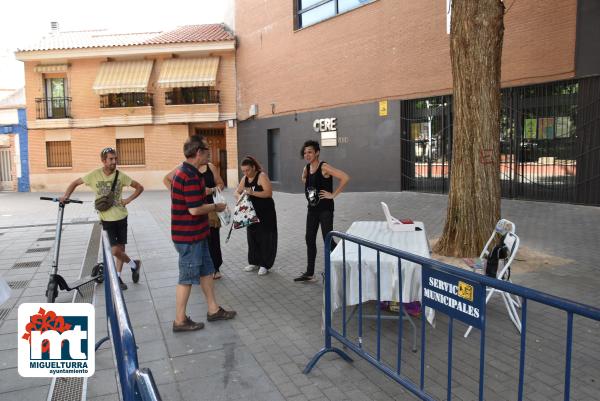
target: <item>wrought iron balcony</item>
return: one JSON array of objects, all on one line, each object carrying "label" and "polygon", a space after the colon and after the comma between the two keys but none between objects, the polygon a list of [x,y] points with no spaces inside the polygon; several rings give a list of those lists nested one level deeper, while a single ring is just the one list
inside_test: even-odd
[{"label": "wrought iron balcony", "polygon": [[150,93],[116,93],[114,94],[106,94],[100,96],[100,107],[103,108],[130,107],[153,106],[153,95]]},{"label": "wrought iron balcony", "polygon": [[204,87],[194,87],[192,88],[177,88],[165,93],[165,105],[203,104],[219,104],[219,90],[210,90]]},{"label": "wrought iron balcony", "polygon": [[71,97],[54,97],[50,98],[35,98],[36,106],[36,115],[37,119],[58,119],[71,118]]}]

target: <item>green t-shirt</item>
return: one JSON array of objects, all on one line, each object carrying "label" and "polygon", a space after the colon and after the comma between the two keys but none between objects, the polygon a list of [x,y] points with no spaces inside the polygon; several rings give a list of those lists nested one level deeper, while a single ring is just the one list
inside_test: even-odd
[{"label": "green t-shirt", "polygon": [[[127,209],[121,205],[122,193],[123,187],[130,186],[132,182],[132,179],[121,171],[119,171],[119,175],[115,187],[115,201],[112,207],[103,212],[98,211],[101,221],[117,221],[126,218],[128,214]],[[96,199],[101,196],[105,195],[109,193],[115,176],[115,171],[109,176],[105,175],[102,168],[100,168],[90,172],[82,178],[85,184],[93,189],[96,194]]]}]

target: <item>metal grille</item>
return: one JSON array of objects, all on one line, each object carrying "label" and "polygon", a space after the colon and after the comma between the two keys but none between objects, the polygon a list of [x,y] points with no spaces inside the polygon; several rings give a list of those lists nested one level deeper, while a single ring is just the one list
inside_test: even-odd
[{"label": "metal grille", "polygon": [[83,388],[84,378],[80,377],[70,377],[66,378],[55,378],[54,388],[50,400],[53,401],[81,401],[83,394]]},{"label": "metal grille", "polygon": [[26,288],[28,285],[30,281],[31,280],[24,280],[22,281],[8,281],[7,283],[11,289],[19,289]]},{"label": "metal grille", "polygon": [[452,105],[450,96],[441,96],[418,100],[402,102],[402,142],[401,147],[403,164],[402,169],[402,187],[415,191],[439,193],[447,193],[449,186],[451,145]]},{"label": "metal grille", "polygon": [[27,268],[38,267],[41,265],[42,261],[31,261],[29,262],[21,262],[15,263],[12,267],[12,269]]},{"label": "metal grille", "polygon": [[126,139],[117,139],[116,142],[117,152],[119,160],[120,165],[145,165],[145,149],[144,138],[128,138]]},{"label": "metal grille", "polygon": [[0,310],[0,320],[3,320],[10,313],[11,309],[12,308],[3,308],[1,309]]},{"label": "metal grille", "polygon": [[71,141],[50,141],[46,143],[47,167],[72,167],[71,145]]},{"label": "metal grille", "polygon": [[173,88],[173,90],[169,92],[165,92],[165,104],[168,105],[195,104],[216,104],[220,103],[219,96],[220,91],[216,90],[211,90],[206,87],[191,87],[189,88]]},{"label": "metal grille", "polygon": [[67,118],[71,118],[70,110],[71,106],[71,97],[54,97],[50,98],[35,98],[36,106],[37,119],[51,119],[60,118],[58,119]]},{"label": "metal grille", "polygon": [[[600,205],[600,76],[585,79],[564,81],[523,87],[507,88],[502,91],[502,113],[499,133],[500,145],[500,176],[503,197],[521,199],[551,201]],[[449,189],[450,165],[452,146],[452,97],[450,95],[424,99],[401,101],[402,119],[402,189],[424,192],[447,193]]]},{"label": "metal grille", "polygon": [[114,93],[110,94],[100,95],[100,107],[103,108],[126,107],[153,106],[153,95],[150,93]]},{"label": "metal grille", "polygon": [[12,181],[11,162],[10,148],[2,148],[0,151],[0,181]]},{"label": "metal grille", "polygon": [[50,236],[52,237],[41,237],[36,240],[38,241],[42,241],[55,240],[55,236]]},{"label": "metal grille", "polygon": [[48,247],[39,247],[37,248],[32,248],[27,250],[26,253],[37,253],[46,252],[50,250],[52,248]]}]

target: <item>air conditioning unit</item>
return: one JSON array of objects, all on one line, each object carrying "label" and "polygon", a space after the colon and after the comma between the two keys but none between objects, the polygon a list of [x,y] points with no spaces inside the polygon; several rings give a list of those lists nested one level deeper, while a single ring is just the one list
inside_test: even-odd
[{"label": "air conditioning unit", "polygon": [[258,105],[256,104],[251,104],[249,110],[249,117],[256,116],[258,113]]}]

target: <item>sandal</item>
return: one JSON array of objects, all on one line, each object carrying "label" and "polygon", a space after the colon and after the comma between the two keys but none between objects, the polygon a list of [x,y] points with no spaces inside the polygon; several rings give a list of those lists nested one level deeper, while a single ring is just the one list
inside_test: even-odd
[{"label": "sandal", "polygon": [[213,276],[213,280],[217,280],[222,278],[222,276],[220,272],[219,271],[215,271],[217,272],[214,272]]},{"label": "sandal", "polygon": [[236,314],[236,311],[228,311],[224,309],[220,306],[219,309],[216,313],[212,314],[207,313],[207,321],[209,321],[228,320],[234,318]]}]

